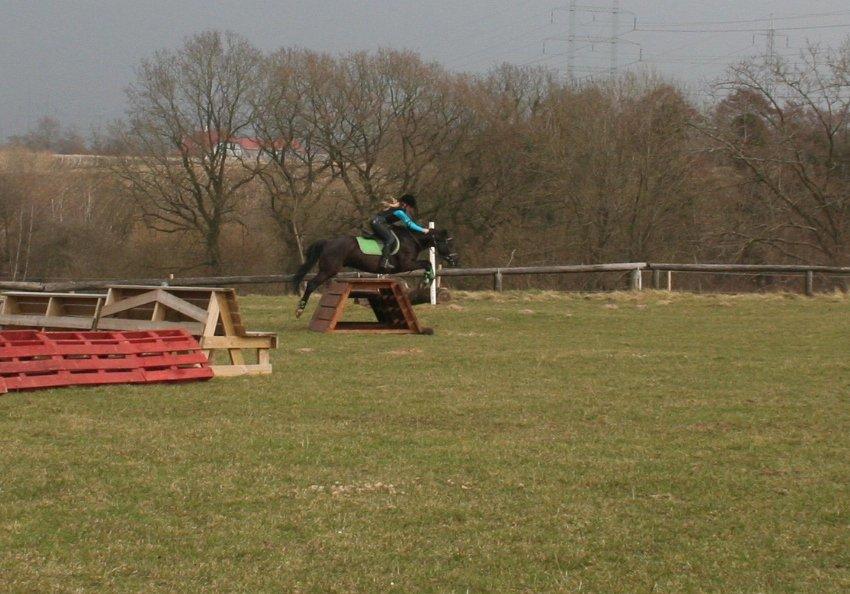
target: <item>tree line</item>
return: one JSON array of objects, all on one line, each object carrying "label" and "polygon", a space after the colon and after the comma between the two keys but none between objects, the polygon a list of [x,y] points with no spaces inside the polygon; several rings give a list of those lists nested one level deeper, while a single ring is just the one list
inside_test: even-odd
[{"label": "tree line", "polygon": [[[697,104],[674,82],[646,72],[600,81],[563,81],[550,70],[505,64],[482,76],[452,72],[411,52],[387,49],[338,55],[288,48],[263,53],[237,34],[210,31],[193,36],[176,50],[161,50],[140,64],[127,91],[127,115],[86,142],[74,131],[45,120],[31,132],[11,138],[0,155],[0,252],[6,278],[150,276],[170,273],[275,272],[294,269],[310,242],[330,235],[356,232],[385,198],[411,192],[419,197],[422,218],[452,230],[466,265],[504,265],[627,261],[850,264],[850,140],[850,43],[836,48],[810,47],[796,59],[749,60],[730,66],[713,99]],[[90,162],[69,162],[48,153],[97,153]]]}]

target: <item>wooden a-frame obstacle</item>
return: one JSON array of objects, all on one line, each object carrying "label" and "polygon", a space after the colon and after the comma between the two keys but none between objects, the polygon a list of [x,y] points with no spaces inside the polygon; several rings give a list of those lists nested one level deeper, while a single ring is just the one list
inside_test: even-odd
[{"label": "wooden a-frame obstacle", "polygon": [[[106,294],[11,292],[4,293],[5,300],[0,310],[0,328],[32,328],[46,330],[67,329],[113,331],[161,330],[182,328],[198,339],[206,355],[216,351],[225,351],[229,363],[211,365],[216,376],[267,374],[272,372],[269,350],[277,347],[276,333],[245,331],[234,289],[193,287],[112,285]],[[256,351],[256,363],[246,362],[245,351]]]},{"label": "wooden a-frame obstacle", "polygon": [[[228,376],[270,374],[272,370],[269,350],[277,347],[277,335],[273,332],[251,332],[244,328],[235,290],[230,288],[169,287],[114,285],[109,287],[106,301],[100,313],[98,329],[105,323],[110,325],[113,318],[123,318],[117,325],[126,325],[126,319],[133,318],[144,328],[149,326],[158,327],[162,324],[184,327],[193,335],[198,336],[205,353],[211,356],[211,351],[225,351],[229,364],[217,364],[210,360],[215,376]],[[256,350],[257,363],[246,363],[244,354],[245,350]]]},{"label": "wooden a-frame obstacle", "polygon": [[[368,278],[331,282],[325,290],[308,327],[313,331],[322,332],[420,334],[433,334],[431,328],[422,328],[417,319],[410,301],[404,289],[397,281],[386,278]],[[349,299],[366,298],[377,320],[372,322],[350,321],[343,321],[342,317]]]}]

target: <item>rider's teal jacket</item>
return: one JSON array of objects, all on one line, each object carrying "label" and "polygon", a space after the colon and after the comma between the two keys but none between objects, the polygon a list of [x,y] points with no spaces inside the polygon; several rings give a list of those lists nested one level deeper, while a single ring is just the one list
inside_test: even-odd
[{"label": "rider's teal jacket", "polygon": [[410,230],[421,233],[427,233],[426,229],[416,224],[402,208],[391,208],[380,212],[375,217],[375,219],[391,225],[400,222]]},{"label": "rider's teal jacket", "polygon": [[426,233],[426,229],[420,226],[414,222],[404,210],[398,209],[392,213],[408,228],[413,231],[421,233]]}]

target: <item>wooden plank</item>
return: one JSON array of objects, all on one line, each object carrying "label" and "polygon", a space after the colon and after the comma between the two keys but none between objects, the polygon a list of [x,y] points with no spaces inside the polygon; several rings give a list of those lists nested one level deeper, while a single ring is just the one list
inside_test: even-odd
[{"label": "wooden plank", "polygon": [[114,283],[109,285],[109,288],[125,289],[132,290],[142,290],[163,289],[176,292],[193,292],[202,293],[212,291],[226,291],[230,289],[222,286],[216,287],[213,286],[205,287],[182,285],[154,284],[126,284]]},{"label": "wooden plank", "polygon": [[121,298],[120,288],[114,287],[110,287],[107,291],[107,296],[103,306],[109,305],[116,302],[120,300]]},{"label": "wooden plank", "polygon": [[332,321],[336,315],[336,308],[319,305],[314,313],[314,319]]},{"label": "wooden plank", "polygon": [[97,329],[98,323],[100,319],[101,312],[106,298],[98,298],[93,314],[90,327],[92,331]]},{"label": "wooden plank", "polygon": [[278,346],[278,336],[276,332],[254,331],[246,331],[245,338],[264,338],[269,340],[269,349],[276,349]]},{"label": "wooden plank", "polygon": [[421,329],[411,303],[408,298],[406,293],[400,284],[393,285],[393,292],[395,296],[395,300],[404,318],[406,326],[412,331],[416,333],[421,333]]},{"label": "wooden plank", "polygon": [[106,317],[145,305],[156,302],[158,297],[158,289],[154,290],[148,291],[138,295],[118,300],[103,307],[101,313],[101,317]]},{"label": "wooden plank", "polygon": [[[202,336],[206,337],[215,335],[219,323],[220,313],[217,297],[215,293],[210,293],[207,307],[208,317],[206,322],[202,331]],[[204,352],[209,358],[210,354],[210,349],[205,349]]]},{"label": "wooden plank", "polygon": [[27,282],[5,281],[0,281],[0,289],[27,291],[43,291],[45,287],[44,283]]},{"label": "wooden plank", "polygon": [[61,316],[63,313],[63,308],[59,298],[55,296],[48,297],[48,303],[46,308],[45,315],[50,316]]},{"label": "wooden plank", "polygon": [[320,299],[320,304],[326,304],[327,306],[334,307],[343,299],[346,297],[346,293],[343,289],[338,292],[327,292],[323,294]]},{"label": "wooden plank", "polygon": [[248,375],[268,375],[272,373],[272,366],[269,364],[261,364],[237,365],[210,365],[213,371],[214,377],[234,377]]},{"label": "wooden plank", "polygon": [[[167,351],[171,352],[193,350],[199,348],[198,341],[187,335],[184,329],[177,329],[178,336],[160,339],[155,336],[140,339],[134,338],[116,339],[113,332],[70,332],[64,330],[60,332],[29,332],[34,338],[19,340],[8,340],[2,346],[3,357],[39,357],[60,355],[65,356],[101,356],[110,357],[142,354]],[[175,332],[175,329],[165,330],[160,329],[141,332],[146,335],[165,332]],[[121,331],[120,335],[138,334],[138,331]],[[13,333],[20,333],[13,331],[5,331],[4,336]],[[61,333],[62,337],[54,336]]]},{"label": "wooden plank", "polygon": [[0,326],[12,326],[32,328],[60,328],[90,330],[92,321],[89,317],[55,316],[35,315],[21,314],[4,314],[0,316]]},{"label": "wooden plank", "polygon": [[[545,266],[501,268],[494,267],[486,268],[444,268],[439,271],[440,276],[446,277],[459,276],[493,276],[499,271],[504,275],[527,274],[548,274],[602,272],[627,272],[635,269],[640,270],[648,268],[646,262],[635,262],[633,263],[620,263],[585,265]],[[417,271],[407,274],[400,274],[399,276],[410,276],[421,275],[422,271]]]},{"label": "wooden plank", "polygon": [[165,306],[161,303],[157,302],[154,307],[151,318],[151,321],[164,321],[166,317],[167,310]]},{"label": "wooden plank", "polygon": [[[226,296],[220,293],[214,293],[220,312],[220,317],[224,330],[225,336],[236,336],[235,328],[232,320],[230,316],[230,309]],[[236,348],[228,349],[232,364],[237,365],[244,365],[244,358],[240,349]]]},{"label": "wooden plank", "polygon": [[329,331],[331,325],[330,320],[322,320],[313,318],[308,326],[310,330],[318,332],[325,332]]},{"label": "wooden plank", "polygon": [[405,328],[388,328],[377,324],[365,323],[360,324],[351,322],[342,322],[334,328],[334,333],[351,333],[374,334],[415,334],[413,330]]},{"label": "wooden plank", "polygon": [[204,327],[203,336],[211,336],[215,335],[219,323],[220,311],[218,300],[215,293],[210,293],[207,309],[208,316]]},{"label": "wooden plank", "polygon": [[145,356],[105,357],[94,357],[65,358],[59,357],[19,361],[8,361],[0,362],[0,374],[41,373],[66,370],[73,371],[119,370],[140,369],[181,365],[195,365],[207,362],[207,358],[199,351],[180,353],[168,353]]},{"label": "wooden plank", "polygon": [[20,313],[16,305],[16,299],[14,295],[5,295],[3,303],[0,307],[0,315],[8,315]]},{"label": "wooden plank", "polygon": [[271,369],[270,354],[270,349],[259,349],[258,352],[258,365],[264,366],[268,366],[269,369]]},{"label": "wooden plank", "polygon": [[9,295],[27,297],[31,296],[44,297],[62,297],[86,299],[95,299],[104,297],[106,293],[81,293],[59,292],[47,292],[15,291],[4,291],[2,295]]},{"label": "wooden plank", "polygon": [[65,315],[87,317],[91,317],[97,308],[97,304],[102,303],[103,298],[89,302],[82,303],[63,300],[61,301],[62,309]]},{"label": "wooden plank", "polygon": [[647,268],[654,270],[667,270],[681,272],[705,272],[728,273],[765,273],[788,274],[804,274],[808,271],[836,274],[850,275],[850,267],[821,266],[811,265],[781,265],[759,264],[695,264],[657,263],[648,263]]},{"label": "wooden plank", "polygon": [[162,289],[157,292],[157,301],[167,307],[201,323],[206,323],[209,314],[207,311],[188,302],[172,294],[166,290]]},{"label": "wooden plank", "polygon": [[276,338],[265,336],[258,336],[254,337],[244,336],[205,336],[200,339],[201,346],[206,349],[266,349],[275,348],[276,344]]},{"label": "wooden plank", "polygon": [[349,295],[351,291],[351,284],[342,284],[342,293],[338,295],[338,303],[335,309],[334,314],[329,322],[329,328],[332,332],[339,321],[341,319],[348,302]]},{"label": "wooden plank", "polygon": [[48,301],[46,300],[39,302],[34,302],[30,300],[25,301],[18,301],[16,305],[19,313],[23,315],[46,315]]},{"label": "wooden plank", "polygon": [[[195,322],[180,322],[160,321],[142,320],[119,318],[100,318],[97,330],[146,330],[169,329],[186,329],[188,333],[194,336],[202,336],[205,325]],[[86,321],[85,317],[78,319]],[[2,319],[0,319],[0,324],[2,324]]]},{"label": "wooden plank", "polygon": [[243,324],[235,290],[231,289],[223,293],[230,313],[230,316],[235,334],[239,336],[245,336],[245,329]]}]

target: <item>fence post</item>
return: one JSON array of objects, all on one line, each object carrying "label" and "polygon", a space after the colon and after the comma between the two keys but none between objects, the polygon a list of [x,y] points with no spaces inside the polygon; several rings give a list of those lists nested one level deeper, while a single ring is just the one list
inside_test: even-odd
[{"label": "fence post", "polygon": [[661,275],[662,271],[658,270],[652,270],[652,288],[656,290],[661,290]]},{"label": "fence post", "polygon": [[[431,247],[429,250],[429,261],[431,266],[431,270],[434,272],[435,276],[431,281],[430,286],[430,301],[431,305],[437,305],[437,289],[436,274],[437,270],[436,251],[436,247]],[[427,226],[432,234],[435,228],[435,224],[432,220]]]},{"label": "fence post", "polygon": [[630,289],[634,291],[638,291],[642,290],[642,274],[640,269],[636,268],[636,269],[631,270],[630,279]]},{"label": "fence post", "polygon": [[805,296],[813,296],[814,292],[814,271],[808,269],[805,274]]},{"label": "fence post", "polygon": [[667,270],[669,271],[666,271],[666,290],[668,291],[672,291],[672,271]]},{"label": "fence post", "polygon": [[498,268],[494,275],[494,282],[493,287],[494,291],[501,292],[502,290],[502,286],[503,276],[501,270]]}]

